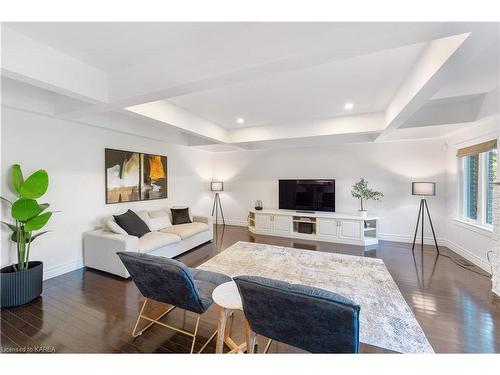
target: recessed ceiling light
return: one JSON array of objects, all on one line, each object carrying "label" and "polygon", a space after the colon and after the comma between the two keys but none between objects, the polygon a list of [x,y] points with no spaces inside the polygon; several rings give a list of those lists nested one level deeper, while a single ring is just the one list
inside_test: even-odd
[{"label": "recessed ceiling light", "polygon": [[344,104],[344,109],[347,110],[352,110],[354,105],[352,104],[354,103],[348,102]]},{"label": "recessed ceiling light", "polygon": [[236,119],[236,122],[239,124],[244,124],[245,120],[242,118],[240,117]]}]

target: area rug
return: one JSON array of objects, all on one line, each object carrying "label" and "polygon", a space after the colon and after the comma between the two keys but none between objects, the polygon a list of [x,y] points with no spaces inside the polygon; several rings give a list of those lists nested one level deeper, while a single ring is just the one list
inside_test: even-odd
[{"label": "area rug", "polygon": [[361,306],[360,319],[360,342],[402,353],[434,353],[423,331],[381,259],[354,256],[244,242],[240,241],[198,267],[200,269],[222,273],[232,277],[243,275],[259,276],[281,280],[291,283],[302,284],[329,290],[349,298]]}]

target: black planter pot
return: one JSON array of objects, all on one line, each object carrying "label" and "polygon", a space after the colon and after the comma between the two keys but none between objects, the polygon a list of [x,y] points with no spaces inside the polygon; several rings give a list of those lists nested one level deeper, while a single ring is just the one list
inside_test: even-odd
[{"label": "black planter pot", "polygon": [[8,266],[0,269],[0,292],[1,302],[0,307],[5,308],[19,306],[31,302],[42,294],[43,276],[43,263],[39,261],[31,261],[28,265],[28,269],[23,271],[15,272],[12,266]]}]

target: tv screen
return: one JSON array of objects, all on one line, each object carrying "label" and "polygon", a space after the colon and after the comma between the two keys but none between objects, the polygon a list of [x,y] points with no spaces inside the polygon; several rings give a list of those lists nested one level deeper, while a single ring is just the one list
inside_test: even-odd
[{"label": "tv screen", "polygon": [[279,209],[285,209],[315,211],[324,211],[335,212],[335,179],[319,179],[317,180],[279,180]]}]

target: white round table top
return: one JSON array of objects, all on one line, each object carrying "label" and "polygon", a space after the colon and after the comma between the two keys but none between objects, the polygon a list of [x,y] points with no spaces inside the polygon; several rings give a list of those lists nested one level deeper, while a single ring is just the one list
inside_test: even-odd
[{"label": "white round table top", "polygon": [[242,310],[242,303],[240,295],[236,285],[234,281],[230,281],[222,284],[215,288],[212,294],[212,298],[216,304],[224,308],[235,310]]}]

